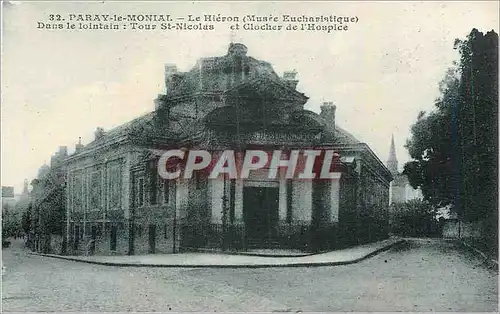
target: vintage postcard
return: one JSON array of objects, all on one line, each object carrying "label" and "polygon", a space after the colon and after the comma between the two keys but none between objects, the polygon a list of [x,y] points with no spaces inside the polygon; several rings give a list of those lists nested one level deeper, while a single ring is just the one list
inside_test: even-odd
[{"label": "vintage postcard", "polygon": [[498,45],[499,5],[498,1],[319,1],[233,1],[46,1],[2,1],[1,179],[2,183],[2,312],[313,312],[498,312]]}]

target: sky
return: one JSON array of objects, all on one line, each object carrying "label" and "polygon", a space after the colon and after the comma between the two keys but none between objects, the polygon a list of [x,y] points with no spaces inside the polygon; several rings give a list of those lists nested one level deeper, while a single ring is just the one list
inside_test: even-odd
[{"label": "sky", "polygon": [[[38,170],[60,146],[67,146],[71,154],[80,136],[83,144],[91,143],[97,126],[108,130],[154,109],[154,99],[164,91],[163,73],[165,64],[176,64],[179,70],[188,71],[200,57],[225,56],[230,40],[247,45],[249,56],[270,62],[278,75],[289,70],[297,70],[299,82],[297,89],[310,97],[304,108],[319,113],[323,101],[331,101],[337,106],[336,123],[367,144],[384,163],[388,158],[391,134],[394,134],[399,167],[410,159],[404,145],[419,112],[432,110],[439,93],[438,85],[459,54],[453,47],[455,38],[464,38],[474,27],[483,32],[494,30],[498,33],[498,2],[450,2],[301,2],[111,2],[2,2],[2,95],[1,118],[1,186],[14,186],[17,194],[22,191],[23,181],[35,179]],[[271,14],[280,18],[283,14],[313,16],[326,15],[358,17],[358,22],[348,24],[348,31],[328,33],[320,31],[274,31],[230,30],[231,23],[216,23],[214,31],[133,30],[129,27],[118,31],[38,29],[38,22],[48,23],[50,14],[59,15],[68,22],[70,14],[169,14],[175,18],[191,15],[214,14],[241,17],[250,14],[265,16]],[[286,26],[280,19],[279,25]]]}]

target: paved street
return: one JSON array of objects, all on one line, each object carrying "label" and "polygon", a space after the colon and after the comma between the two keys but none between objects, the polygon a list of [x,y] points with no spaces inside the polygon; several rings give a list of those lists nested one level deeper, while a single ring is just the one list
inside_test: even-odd
[{"label": "paved street", "polygon": [[3,277],[3,311],[236,311],[443,311],[495,311],[497,307],[497,273],[486,268],[476,256],[450,243],[433,240],[413,240],[407,244],[390,250],[357,264],[340,266],[305,268],[238,269],[122,268],[87,264],[29,255],[15,242],[12,248],[3,249],[3,261],[6,268]]}]

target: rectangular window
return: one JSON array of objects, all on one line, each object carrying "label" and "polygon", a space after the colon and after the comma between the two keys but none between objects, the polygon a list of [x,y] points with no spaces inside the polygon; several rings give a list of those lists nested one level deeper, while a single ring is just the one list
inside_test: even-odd
[{"label": "rectangular window", "polygon": [[158,195],[158,178],[156,169],[150,169],[149,182],[149,202],[151,205],[155,205],[159,202],[157,201]]},{"label": "rectangular window", "polygon": [[79,211],[77,196],[78,184],[77,175],[75,174],[71,179],[71,202],[74,213]]},{"label": "rectangular window", "polygon": [[81,173],[76,173],[73,178],[73,186],[72,193],[73,191],[72,199],[73,207],[76,212],[82,212],[84,211],[83,206],[83,186],[82,177]]},{"label": "rectangular window", "polygon": [[108,185],[107,183],[108,189],[108,210],[119,210],[121,206],[121,202],[122,190],[121,192],[122,184],[122,171],[120,163],[113,163],[108,166]]},{"label": "rectangular window", "polygon": [[73,196],[73,188],[74,190],[73,181],[73,175],[71,172],[67,177],[67,185],[66,189],[67,195],[68,204],[68,208],[70,215],[73,211],[74,213]]},{"label": "rectangular window", "polygon": [[110,238],[110,250],[112,251],[116,251],[117,245],[117,226],[113,226],[111,227]]},{"label": "rectangular window", "polygon": [[144,205],[144,179],[142,178],[137,178],[136,191],[136,204],[139,208],[140,207]]},{"label": "rectangular window", "polygon": [[102,172],[98,170],[91,173],[90,178],[90,195],[89,210],[93,211],[97,211],[101,209],[102,207]]},{"label": "rectangular window", "polygon": [[135,227],[136,231],[135,229],[136,233],[135,231],[137,237],[140,237],[138,238],[142,237],[142,225],[138,224]]},{"label": "rectangular window", "polygon": [[169,184],[170,186],[170,181],[168,180],[164,180],[163,183],[163,204],[168,204],[170,196],[169,198],[169,195],[170,191]]},{"label": "rectangular window", "polygon": [[148,229],[149,243],[149,253],[155,253],[156,249],[156,225],[152,224],[150,224]]}]

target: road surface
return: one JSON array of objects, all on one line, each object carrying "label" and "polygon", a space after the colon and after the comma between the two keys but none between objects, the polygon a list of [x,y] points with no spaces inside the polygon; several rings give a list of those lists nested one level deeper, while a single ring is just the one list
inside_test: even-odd
[{"label": "road surface", "polygon": [[485,267],[478,257],[452,243],[439,240],[412,240],[406,244],[356,264],[340,266],[301,268],[241,269],[215,269],[123,268],[88,264],[30,255],[22,247],[21,242],[14,242],[11,248],[3,249],[3,261],[5,268],[3,276],[3,311],[163,311],[202,311],[206,312],[223,311],[316,311],[494,311],[498,310],[497,273]]}]

